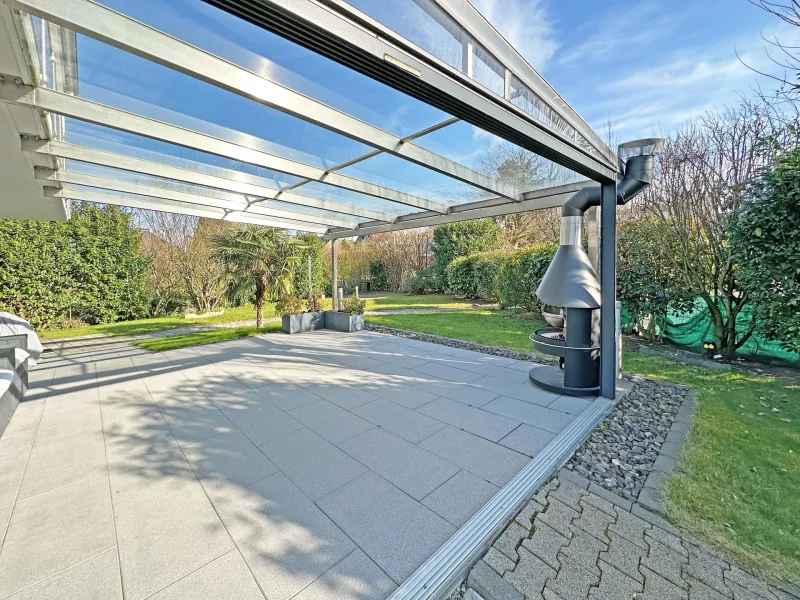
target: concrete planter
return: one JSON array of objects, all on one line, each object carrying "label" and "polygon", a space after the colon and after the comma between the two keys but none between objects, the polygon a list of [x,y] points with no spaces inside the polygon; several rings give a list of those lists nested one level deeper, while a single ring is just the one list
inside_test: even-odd
[{"label": "concrete planter", "polygon": [[284,315],[282,318],[282,328],[283,332],[290,334],[302,333],[324,328],[325,326],[325,314],[322,310],[315,312],[309,312],[292,315]]},{"label": "concrete planter", "polygon": [[364,314],[353,314],[334,311],[325,311],[325,328],[345,332],[350,332],[359,331],[364,329]]}]

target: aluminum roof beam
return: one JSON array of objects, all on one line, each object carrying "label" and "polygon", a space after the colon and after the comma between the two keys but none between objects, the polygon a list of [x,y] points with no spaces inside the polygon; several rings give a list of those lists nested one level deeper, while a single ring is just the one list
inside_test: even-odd
[{"label": "aluminum roof beam", "polygon": [[408,194],[336,173],[330,173],[324,169],[264,152],[253,147],[233,143],[202,133],[173,125],[80,98],[47,89],[18,84],[5,78],[0,84],[0,100],[17,105],[31,107],[115,129],[143,136],[207,153],[301,177],[398,203],[445,214],[450,211],[449,205]]},{"label": "aluminum roof beam", "polygon": [[259,206],[248,202],[242,195],[216,190],[203,190],[208,192],[201,194],[134,182],[70,171],[42,169],[36,169],[35,178],[45,182],[57,182],[92,187],[107,190],[182,202],[209,207],[213,207],[282,219],[287,219],[329,226],[358,227],[358,220],[308,214]]},{"label": "aluminum roof beam", "polygon": [[215,176],[188,169],[114,153],[89,147],[51,140],[37,140],[30,138],[22,140],[22,151],[79,161],[100,166],[107,167],[209,187],[264,199],[268,199],[381,221],[395,222],[397,215],[313,197],[275,189],[269,180],[238,171],[214,167]]},{"label": "aluminum roof beam", "polygon": [[326,227],[312,224],[274,219],[237,211],[229,211],[219,208],[205,207],[183,202],[157,199],[148,200],[142,199],[81,190],[71,190],[52,188],[44,188],[44,196],[55,197],[99,203],[110,204],[127,207],[173,213],[238,222],[254,224],[292,230],[316,233],[322,233],[326,232]]},{"label": "aluminum roof beam", "polygon": [[264,77],[103,6],[86,0],[0,0],[4,3],[141,57],[270,107],[451,177],[489,192],[516,199],[518,194],[514,188],[407,141],[400,137],[358,119]]},{"label": "aluminum roof beam", "polygon": [[340,0],[259,0],[203,0],[209,3],[349,67],[459,118],[590,178],[602,182],[616,181],[619,171],[618,161],[607,152],[592,153],[571,137],[546,125],[511,102],[510,98],[497,95],[464,73],[454,68]]},{"label": "aluminum roof beam", "polygon": [[355,229],[331,229],[322,238],[327,240],[361,236],[378,233],[433,226],[460,221],[500,216],[549,208],[559,207],[577,191],[589,182],[584,182],[562,185],[524,193],[522,201],[514,202],[501,198],[494,198],[455,206],[449,215],[440,215],[430,212],[402,216],[394,223],[368,222],[362,223]]}]

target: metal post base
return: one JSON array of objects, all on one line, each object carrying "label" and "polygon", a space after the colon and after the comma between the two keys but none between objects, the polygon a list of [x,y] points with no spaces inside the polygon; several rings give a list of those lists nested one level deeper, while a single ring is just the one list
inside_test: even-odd
[{"label": "metal post base", "polygon": [[598,386],[583,388],[568,387],[564,385],[564,371],[558,367],[554,366],[539,366],[532,368],[529,372],[529,379],[534,385],[551,392],[563,395],[576,396],[598,396],[600,387]]}]

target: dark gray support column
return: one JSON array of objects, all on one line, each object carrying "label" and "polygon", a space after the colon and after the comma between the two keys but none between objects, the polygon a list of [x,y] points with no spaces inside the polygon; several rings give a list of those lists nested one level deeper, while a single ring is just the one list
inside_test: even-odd
[{"label": "dark gray support column", "polygon": [[598,207],[592,205],[586,212],[585,216],[588,247],[587,253],[589,257],[590,262],[597,273],[599,273],[599,241],[598,218]]},{"label": "dark gray support column", "polygon": [[332,298],[333,296],[332,304],[332,308],[334,311],[339,309],[338,302],[338,266],[337,239],[333,239],[331,242],[332,248]]},{"label": "dark gray support column", "polygon": [[600,348],[600,395],[605,398],[613,400],[615,396],[616,376],[615,370],[616,356],[615,321],[616,281],[616,215],[617,187],[616,183],[601,185],[601,239],[600,272],[602,302],[601,307]]}]

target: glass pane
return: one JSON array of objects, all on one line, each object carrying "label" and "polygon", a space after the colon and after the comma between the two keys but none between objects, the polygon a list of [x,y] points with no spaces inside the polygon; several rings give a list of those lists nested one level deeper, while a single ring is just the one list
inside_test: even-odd
[{"label": "glass pane", "polygon": [[505,78],[505,69],[494,57],[478,45],[474,45],[473,50],[473,79],[500,96],[504,96]]},{"label": "glass pane", "polygon": [[350,190],[339,188],[323,183],[314,181],[292,190],[297,193],[314,197],[342,203],[358,207],[387,213],[395,215],[402,215],[417,211],[416,208],[392,202]]}]

